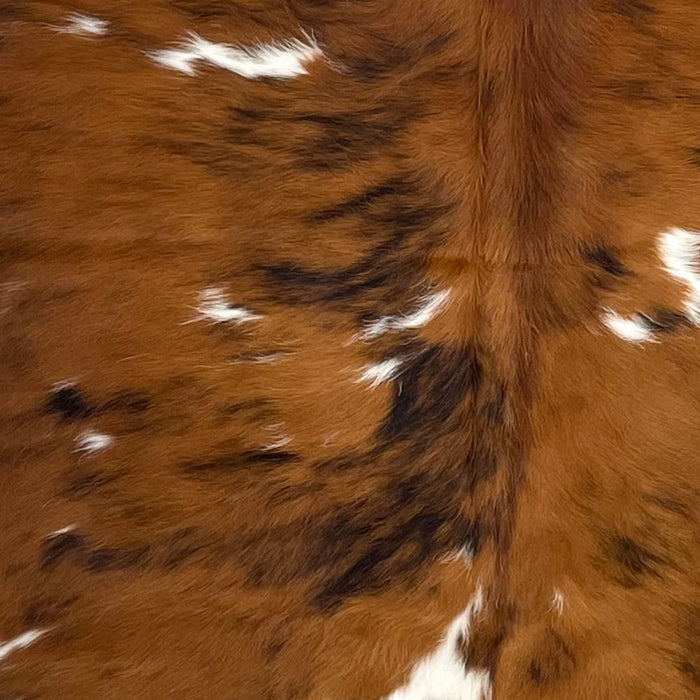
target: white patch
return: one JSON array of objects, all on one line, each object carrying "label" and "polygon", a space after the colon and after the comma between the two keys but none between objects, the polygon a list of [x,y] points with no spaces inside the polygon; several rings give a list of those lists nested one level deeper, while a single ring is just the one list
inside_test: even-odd
[{"label": "white patch", "polygon": [[96,17],[78,13],[72,13],[66,16],[66,20],[67,24],[63,26],[55,26],[51,25],[51,29],[57,32],[82,36],[104,36],[108,31],[110,22]]},{"label": "white patch", "polygon": [[35,629],[26,632],[6,642],[0,642],[0,660],[4,659],[14,651],[26,648],[30,646],[49,630]]},{"label": "white patch", "polygon": [[461,641],[468,639],[472,617],[481,610],[483,603],[482,593],[480,587],[467,607],[450,625],[437,649],[414,666],[407,683],[389,695],[383,700],[488,700],[491,696],[490,674],[484,670],[466,670],[460,651]]},{"label": "white patch", "polygon": [[52,386],[52,392],[57,393],[63,390],[71,388],[76,386],[76,380],[61,380],[63,381],[55,382]]},{"label": "white patch", "polygon": [[562,615],[564,606],[564,597],[562,593],[558,589],[554,589],[552,598],[551,603],[551,610],[555,611],[558,615]]},{"label": "white patch", "polygon": [[211,42],[193,33],[177,48],[157,51],[148,54],[153,61],[165,67],[190,75],[196,74],[196,64],[201,62],[230,71],[249,79],[269,78],[284,79],[307,74],[306,63],[322,57],[322,53],[312,36],[305,36],[305,41],[294,39],[280,43],[258,44],[251,47],[237,47]]},{"label": "white patch", "polygon": [[674,228],[660,236],[658,243],[658,252],[667,273],[688,287],[688,296],[685,303],[685,312],[693,324],[700,325],[700,273],[699,269],[700,257],[700,232],[676,228]]},{"label": "white patch", "polygon": [[609,330],[620,338],[631,343],[637,343],[650,342],[654,340],[654,336],[652,330],[645,324],[641,315],[635,314],[631,317],[627,318],[620,315],[611,309],[606,309],[601,319],[603,323]]},{"label": "white patch", "polygon": [[261,448],[262,451],[269,451],[278,449],[283,447],[291,443],[292,439],[289,437],[282,437],[274,442],[266,445]]},{"label": "white patch", "polygon": [[111,446],[114,440],[111,436],[93,431],[86,431],[79,436],[76,440],[75,452],[81,452],[94,453],[105,449]]},{"label": "white patch", "polygon": [[281,448],[292,442],[292,438],[282,432],[285,427],[285,422],[278,423],[264,426],[265,431],[272,433],[273,442],[269,443],[261,448],[260,449],[264,451],[268,451]]},{"label": "white patch", "polygon": [[54,531],[45,536],[49,539],[57,537],[66,534],[75,530],[77,526],[76,524],[71,524],[69,525]]},{"label": "white patch", "polygon": [[200,303],[197,309],[199,315],[192,321],[205,320],[209,320],[216,324],[225,323],[229,323],[242,324],[262,318],[244,307],[231,305],[225,298],[221,289],[212,288],[206,290],[200,294]]},{"label": "white patch", "polygon": [[391,331],[414,329],[424,326],[444,308],[450,295],[450,289],[427,295],[419,300],[419,306],[413,313],[382,317],[368,324],[361,335],[364,340],[369,340]]},{"label": "white patch", "polygon": [[270,352],[267,353],[239,355],[236,359],[232,361],[232,364],[252,363],[253,364],[269,364],[283,359],[290,353],[280,352]]},{"label": "white patch", "polygon": [[366,366],[362,372],[357,382],[370,382],[370,388],[375,388],[380,384],[395,378],[397,376],[399,369],[402,364],[402,360],[395,358],[391,358],[375,364]]},{"label": "white patch", "polygon": [[472,567],[474,555],[474,549],[472,545],[468,544],[444,556],[441,560],[442,563],[448,563],[461,562],[468,568]]}]

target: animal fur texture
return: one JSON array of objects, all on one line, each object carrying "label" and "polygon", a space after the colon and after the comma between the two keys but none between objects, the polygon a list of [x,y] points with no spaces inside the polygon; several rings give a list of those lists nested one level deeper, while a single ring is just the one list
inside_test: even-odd
[{"label": "animal fur texture", "polygon": [[693,0],[4,0],[0,11],[0,698],[61,700],[200,698],[255,700],[690,700],[699,696],[700,247],[700,3]]}]

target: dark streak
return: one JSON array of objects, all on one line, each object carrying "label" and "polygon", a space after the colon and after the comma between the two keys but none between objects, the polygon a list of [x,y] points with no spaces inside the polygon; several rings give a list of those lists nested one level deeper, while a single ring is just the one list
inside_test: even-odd
[{"label": "dark streak", "polygon": [[[385,585],[387,577],[400,578],[415,571],[417,567],[431,552],[435,537],[443,521],[442,514],[424,511],[396,527],[387,535],[369,542],[340,575],[328,581],[314,597],[314,604],[324,611],[331,611],[346,598],[361,591],[366,593],[381,589]],[[352,540],[366,533],[356,527],[354,531],[346,526],[343,532],[340,528],[340,523],[336,520],[336,528],[328,532],[330,537],[336,537],[351,546],[348,541],[348,531]],[[404,547],[404,556],[400,558],[394,556]]]},{"label": "dark streak", "polygon": [[240,22],[241,20],[248,21],[269,29],[270,18],[269,11],[264,8],[246,7],[240,3],[235,3],[215,1],[189,0],[168,0],[168,5],[181,12],[196,21],[227,20]]},{"label": "dark streak", "polygon": [[44,544],[41,559],[41,566],[42,570],[52,569],[56,567],[62,559],[68,556],[82,553],[86,547],[84,538],[80,535],[74,532],[67,532],[48,537]]},{"label": "dark streak", "polygon": [[[20,7],[19,3],[9,2],[3,2],[0,6],[0,19],[7,20],[17,20],[28,19],[30,15],[28,13],[27,9]],[[22,3],[23,6],[26,3]]]},{"label": "dark streak", "polygon": [[277,657],[284,647],[286,643],[284,640],[273,640],[266,645],[263,649],[263,651],[265,658],[267,662],[273,661]]},{"label": "dark streak", "polygon": [[257,467],[275,467],[299,460],[299,455],[288,451],[262,450],[250,450],[218,457],[200,462],[185,463],[181,468],[184,472],[192,474],[207,472],[232,472],[242,469]]},{"label": "dark streak", "polygon": [[464,650],[464,654],[471,667],[486,668],[492,669],[496,667],[502,644],[507,635],[509,629],[515,622],[517,615],[517,610],[514,604],[508,600],[504,600],[500,603],[498,615],[489,615],[475,621],[475,629],[469,636],[467,646]]},{"label": "dark streak", "polygon": [[655,494],[645,494],[644,499],[649,502],[654,504],[667,511],[688,519],[691,515],[692,509],[687,505],[676,499],[657,495]]},{"label": "dark streak", "polygon": [[147,411],[151,405],[151,398],[145,393],[132,390],[123,390],[115,395],[100,406],[100,409],[105,412],[116,411],[128,413],[141,413]]},{"label": "dark streak", "polygon": [[[380,197],[375,196],[371,206],[360,206],[358,202],[350,202],[348,206],[363,217],[357,232],[380,240],[356,262],[339,269],[310,269],[295,263],[264,263],[256,267],[264,276],[264,281],[277,301],[281,300],[290,305],[300,305],[325,303],[361,313],[362,309],[358,304],[369,305],[364,313],[375,312],[377,302],[397,302],[405,297],[406,290],[420,279],[424,259],[432,248],[440,242],[444,231],[439,226],[452,207],[441,202],[424,190],[409,177],[392,178],[390,185],[391,195],[384,188]],[[330,216],[340,215],[340,211],[333,211]]]},{"label": "dark streak", "polygon": [[656,8],[642,0],[612,0],[613,11],[625,17],[634,22],[647,19],[656,12]]},{"label": "dark streak", "polygon": [[230,149],[215,142],[210,142],[202,139],[176,140],[172,138],[149,139],[144,144],[186,159],[197,165],[203,166],[220,176],[230,176],[239,172],[242,156],[240,153],[237,159],[233,159]]},{"label": "dark streak", "polygon": [[700,687],[700,667],[697,666],[695,662],[688,658],[679,661],[677,665],[679,671],[681,671],[684,675],[688,677],[695,686]]},{"label": "dark streak", "polygon": [[81,598],[77,595],[73,595],[65,599],[41,598],[35,600],[28,604],[24,610],[22,616],[23,623],[28,627],[41,627],[55,624],[68,608]]},{"label": "dark streak", "polygon": [[447,348],[433,346],[419,353],[403,372],[401,383],[396,385],[391,409],[380,430],[381,439],[388,442],[404,439],[414,439],[436,429],[451,417],[468,392],[479,390],[483,372],[481,364],[474,348]]},{"label": "dark streak", "polygon": [[557,633],[548,628],[544,641],[536,649],[537,656],[531,660],[528,666],[527,674],[531,682],[537,685],[544,685],[558,682],[570,676],[575,666],[575,657],[572,650]]},{"label": "dark streak", "polygon": [[407,46],[387,46],[378,48],[375,55],[352,56],[346,55],[340,57],[340,63],[346,73],[359,80],[370,83],[380,81],[396,71],[397,67],[404,67],[413,61],[414,57]]},{"label": "dark streak", "polygon": [[103,487],[119,478],[119,474],[107,474],[103,472],[81,472],[71,478],[66,489],[66,494],[69,499],[81,499],[98,491]]},{"label": "dark streak", "polygon": [[324,170],[332,168],[344,168],[370,159],[381,149],[395,142],[401,132],[420,115],[416,105],[399,103],[397,104],[386,104],[379,108],[329,114],[308,114],[296,116],[296,120],[300,123],[312,124],[318,127],[319,133],[302,146],[295,148],[301,167]]},{"label": "dark streak", "polygon": [[63,418],[70,421],[84,419],[90,416],[93,411],[84,396],[72,385],[65,385],[54,390],[45,402],[45,407],[48,412],[59,414]]},{"label": "dark streak", "polygon": [[[347,454],[315,465],[319,473],[365,471],[372,465],[383,464],[393,475],[391,482],[370,495],[341,508],[321,522],[321,537],[307,546],[306,566],[308,571],[323,570],[323,583],[311,602],[325,613],[332,613],[347,597],[379,591],[391,582],[408,585],[437,552],[466,548],[476,555],[491,532],[481,519],[466,520],[460,513],[462,501],[482,481],[492,478],[498,467],[498,455],[489,445],[489,433],[493,424],[483,408],[490,402],[480,396],[484,384],[483,367],[475,347],[425,346],[419,349],[402,377],[401,389],[396,389],[391,408],[377,436],[377,444],[363,455]],[[443,435],[462,456],[441,465],[437,456]],[[454,444],[453,424],[461,416],[470,416],[471,426],[459,447]],[[491,398],[504,388],[488,382],[489,391],[484,395]]]},{"label": "dark streak", "polygon": [[348,199],[332,207],[327,208],[314,213],[310,219],[314,222],[323,222],[328,221],[359,213],[367,209],[379,200],[402,193],[405,189],[405,184],[398,178],[393,178],[385,182],[367,189],[359,195]]},{"label": "dark streak", "polygon": [[622,170],[616,167],[612,167],[604,171],[601,176],[603,181],[608,185],[613,186],[621,185],[628,182],[632,176],[631,172]]},{"label": "dark streak", "polygon": [[397,71],[405,71],[422,64],[424,60],[443,49],[452,39],[453,33],[445,33],[428,38],[415,39],[402,44],[397,44],[395,40],[377,36],[373,37],[371,54],[354,55],[342,54],[338,56],[338,62],[343,72],[360,81],[367,83],[376,83],[390,76],[396,75]]},{"label": "dark streak", "polygon": [[[399,388],[398,382],[385,416],[369,446],[313,462],[307,480],[301,485],[290,479],[289,465],[302,457],[286,452],[242,451],[184,466],[185,471],[230,471],[246,467],[273,475],[267,493],[266,507],[283,509],[288,503],[307,498],[301,511],[308,512],[307,500],[312,502],[313,524],[304,514],[283,525],[265,527],[262,531],[241,536],[237,547],[250,587],[283,586],[299,579],[310,581],[310,603],[323,614],[332,614],[351,597],[375,594],[389,586],[413,586],[436,557],[464,548],[476,557],[496,532],[491,512],[466,517],[462,507],[479,484],[494,477],[502,461],[499,437],[507,430],[502,420],[507,402],[507,386],[504,380],[486,374],[484,352],[475,343],[459,346],[431,345],[412,339],[399,341],[406,361]],[[352,488],[344,500],[329,496],[328,486],[340,479],[373,486],[353,495]]]},{"label": "dark streak", "polygon": [[646,328],[657,333],[669,333],[682,328],[689,328],[693,325],[684,313],[665,308],[658,308],[653,311],[651,315],[641,314],[637,315]]},{"label": "dark streak", "polygon": [[255,450],[247,452],[242,455],[242,462],[245,464],[255,465],[256,464],[277,464],[286,463],[298,460],[299,456],[295,453],[284,451],[271,451]]},{"label": "dark streak", "polygon": [[625,572],[619,582],[626,587],[635,587],[641,585],[641,576],[650,575],[657,578],[662,578],[657,566],[668,563],[663,558],[628,537],[617,535],[612,538],[610,545],[610,552],[613,560],[622,566]]},{"label": "dark streak", "polygon": [[648,81],[642,80],[626,80],[622,81],[613,81],[602,84],[598,87],[617,98],[627,101],[650,103],[660,103],[663,99],[657,92],[657,87]]},{"label": "dark streak", "polygon": [[259,415],[266,415],[266,412],[269,411],[272,405],[271,402],[264,399],[253,399],[251,400],[234,403],[227,405],[222,411],[223,414],[227,416],[231,416],[241,412],[255,411]]},{"label": "dark streak", "polygon": [[162,564],[164,569],[168,571],[178,569],[193,556],[204,549],[204,545],[195,541],[195,536],[197,532],[196,528],[192,527],[188,527],[175,531],[166,544],[167,553]]},{"label": "dark streak", "polygon": [[505,383],[499,382],[492,387],[484,408],[484,415],[488,422],[494,427],[502,426],[505,404]]},{"label": "dark streak", "polygon": [[616,277],[621,277],[629,273],[620,258],[617,252],[610,248],[602,245],[598,245],[584,250],[584,257],[586,261],[597,266],[605,272]]},{"label": "dark streak", "polygon": [[146,563],[150,549],[148,545],[144,544],[132,548],[123,550],[110,548],[100,548],[92,551],[86,556],[85,568],[89,571],[97,573],[101,573],[107,571],[114,571],[140,567]]},{"label": "dark streak", "polygon": [[700,147],[691,147],[689,150],[690,155],[688,157],[688,162],[695,167],[700,167]]}]

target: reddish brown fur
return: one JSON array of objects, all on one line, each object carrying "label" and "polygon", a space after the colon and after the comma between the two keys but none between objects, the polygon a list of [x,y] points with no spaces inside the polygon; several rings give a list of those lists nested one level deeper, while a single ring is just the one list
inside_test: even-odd
[{"label": "reddish brown fur", "polygon": [[[378,700],[405,682],[412,664],[430,651],[482,582],[485,606],[463,648],[467,665],[491,672],[495,699],[696,698],[700,679],[697,566],[700,387],[698,331],[682,319],[654,345],[634,346],[608,333],[599,322],[601,310],[678,313],[687,290],[659,267],[656,236],[673,226],[700,230],[700,8],[694,0],[288,0],[225,0],[0,2],[0,326],[2,452],[0,530],[0,642],[37,627],[51,630],[32,646],[0,661],[0,697],[36,698],[202,697],[251,699]],[[301,28],[314,34],[327,57],[290,82],[253,81],[210,67],[188,78],[153,64],[144,52],[168,47],[190,30],[229,44],[299,37]],[[406,311],[428,286],[452,289],[451,305],[423,329],[349,343],[366,319]],[[200,291],[221,286],[229,297],[264,316],[240,328],[191,322]],[[373,391],[354,381],[363,366],[399,354],[406,357],[403,392],[386,383]],[[74,10],[110,20],[110,34],[90,41],[50,30]],[[115,437],[111,449],[89,456],[72,451],[77,434],[92,427]],[[476,549],[473,569],[445,558],[468,539]],[[78,395],[51,396],[53,383],[73,378]],[[277,363],[256,365],[245,358],[270,351],[285,353]],[[265,452],[278,423],[292,442]],[[47,541],[46,534],[74,522],[72,533]],[[555,588],[565,596],[561,615],[551,609]]]}]

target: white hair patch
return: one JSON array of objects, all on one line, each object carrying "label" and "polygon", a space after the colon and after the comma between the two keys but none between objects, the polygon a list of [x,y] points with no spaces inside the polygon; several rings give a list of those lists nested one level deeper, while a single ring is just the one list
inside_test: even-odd
[{"label": "white hair patch", "polygon": [[233,305],[228,302],[220,289],[212,288],[206,290],[200,294],[200,302],[197,308],[198,315],[193,321],[204,320],[209,320],[215,324],[228,323],[241,324],[260,319],[260,316],[241,306]]},{"label": "white hair patch", "polygon": [[391,358],[378,363],[366,366],[359,377],[358,382],[370,382],[370,388],[374,388],[383,383],[393,379],[398,375],[400,368],[402,364],[402,360],[395,358]]},{"label": "white hair patch", "polygon": [[700,325],[700,232],[678,228],[674,228],[660,235],[658,243],[658,252],[665,269],[673,278],[687,286],[688,292],[684,310],[691,322],[696,325]]},{"label": "white hair patch", "polygon": [[565,599],[561,591],[557,589],[554,589],[551,601],[551,609],[559,615],[563,614],[564,603]]},{"label": "white hair patch", "polygon": [[610,309],[606,309],[601,318],[602,323],[614,334],[623,340],[636,344],[653,341],[655,336],[640,314],[635,314],[630,317],[625,317]]},{"label": "white hair patch", "polygon": [[388,332],[415,329],[424,326],[444,308],[450,295],[450,290],[445,290],[421,297],[417,308],[412,313],[387,316],[378,319],[369,323],[361,335],[363,339],[370,340]]},{"label": "white hair patch", "polygon": [[271,78],[276,79],[287,79],[307,74],[306,64],[321,57],[322,53],[313,37],[305,35],[305,41],[294,39],[278,43],[257,44],[250,47],[239,47],[211,42],[192,32],[177,48],[155,51],[148,54],[152,61],[164,67],[190,75],[195,75],[197,63],[203,63],[229,71],[249,79]]},{"label": "white hair patch", "polygon": [[29,647],[47,632],[49,630],[41,629],[34,629],[23,633],[5,642],[0,642],[0,660],[3,660],[15,651]]},{"label": "white hair patch", "polygon": [[86,37],[93,37],[106,35],[109,29],[109,21],[92,16],[79,13],[71,13],[65,17],[66,24],[59,26],[51,25],[51,29],[59,33],[69,34]]},{"label": "white hair patch", "polygon": [[443,563],[447,563],[462,562],[465,567],[469,568],[473,565],[474,553],[474,548],[472,544],[468,544],[445,555],[440,561]]},{"label": "white hair patch", "polygon": [[292,439],[286,436],[283,436],[271,443],[265,445],[260,449],[263,451],[270,451],[279,449],[291,443]]},{"label": "white hair patch", "polygon": [[483,598],[481,588],[479,588],[465,610],[453,620],[435,651],[417,663],[413,668],[406,684],[385,697],[384,700],[449,700],[488,700],[491,696],[491,680],[488,671],[481,669],[467,670],[459,649],[468,638],[472,619],[483,607]]},{"label": "white hair patch", "polygon": [[94,431],[87,431],[79,435],[76,441],[75,452],[95,453],[108,448],[113,444],[114,440],[111,436]]},{"label": "white hair patch", "polygon": [[77,524],[71,524],[69,525],[51,532],[45,537],[48,539],[50,539],[58,537],[73,531],[77,528]]},{"label": "white hair patch", "polygon": [[232,362],[232,364],[240,364],[244,363],[259,364],[270,364],[284,359],[291,353],[276,351],[274,352],[243,354],[237,356]]}]

